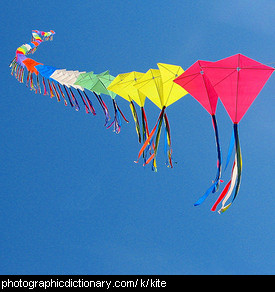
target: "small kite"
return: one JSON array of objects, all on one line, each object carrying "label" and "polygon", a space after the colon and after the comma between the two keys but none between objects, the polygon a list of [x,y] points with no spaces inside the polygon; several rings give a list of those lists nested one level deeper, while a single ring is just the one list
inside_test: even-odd
[{"label": "small kite", "polygon": [[[103,109],[105,116],[105,125],[109,128],[114,125],[114,132],[119,133],[121,128],[120,114],[126,122],[128,122],[118,105],[115,99],[115,94],[107,89],[108,86],[114,78],[108,71],[98,74],[93,74],[93,72],[80,72],[77,70],[72,70],[60,69],[40,63],[25,56],[31,53],[34,53],[37,48],[43,41],[52,40],[55,31],[45,32],[36,30],[32,30],[32,40],[29,44],[25,44],[19,47],[16,51],[16,55],[10,64],[11,70],[11,74],[17,78],[19,82],[24,83],[24,71],[27,71],[26,85],[37,93],[43,93],[40,85],[39,76],[42,78],[43,90],[44,95],[50,94],[51,98],[55,96],[59,102],[62,96],[67,107],[66,96],[69,101],[70,105],[78,111],[80,110],[80,106],[72,89],[75,89],[78,93],[85,107],[86,113],[97,115],[90,99],[84,90],[84,88],[91,90],[94,93]],[[110,117],[108,109],[100,94],[106,94],[111,96],[114,109],[114,120],[108,124],[111,118]],[[87,85],[83,86],[81,82],[89,82],[91,86],[88,89]]]},{"label": "small kite", "polygon": [[40,64],[35,61],[31,59],[26,57],[26,55],[30,54],[35,52],[38,46],[44,41],[52,40],[55,33],[54,31],[46,32],[36,30],[32,30],[32,40],[29,44],[24,44],[18,48],[17,47],[16,54],[16,55],[10,64],[11,69],[11,73],[13,76],[13,73],[20,83],[23,83],[24,74],[24,70],[27,69],[28,72],[27,85],[30,84],[32,90],[33,89],[34,89],[32,72],[36,74],[34,75],[38,75],[38,73],[34,66]]}]

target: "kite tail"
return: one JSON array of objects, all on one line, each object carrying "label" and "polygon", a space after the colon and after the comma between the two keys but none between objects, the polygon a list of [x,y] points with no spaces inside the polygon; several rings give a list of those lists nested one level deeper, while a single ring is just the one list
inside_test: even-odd
[{"label": "kite tail", "polygon": [[75,105],[76,112],[77,111],[81,110],[80,109],[79,105],[75,96],[71,88],[69,86],[69,90],[71,94],[72,100],[74,101]]},{"label": "kite tail", "polygon": [[234,128],[235,144],[235,150],[237,158],[237,172],[238,170],[237,177],[236,186],[235,190],[231,204],[232,204],[235,199],[236,198],[239,191],[241,181],[242,167],[242,160],[241,149],[239,140],[238,129],[238,124],[234,124]]},{"label": "kite tail", "polygon": [[66,86],[64,84],[63,87],[65,90],[67,96],[69,100],[69,104],[70,102],[71,107],[75,107],[74,106],[71,99],[68,91]]},{"label": "kite tail", "polygon": [[50,82],[48,78],[47,82],[48,80],[48,84],[50,92],[50,96],[51,98],[55,96],[54,95],[52,87]]},{"label": "kite tail", "polygon": [[232,133],[229,147],[227,157],[226,164],[224,169],[224,173],[225,172],[230,161],[230,160],[233,150],[235,142],[234,127]]},{"label": "kite tail", "polygon": [[116,104],[117,108],[122,117],[126,123],[129,123],[129,121],[128,121],[123,113],[117,103]]},{"label": "kite tail", "polygon": [[132,114],[135,124],[135,128],[137,133],[138,138],[138,142],[141,143],[141,138],[140,127],[138,117],[133,101],[130,101],[130,107]]},{"label": "kite tail", "polygon": [[92,104],[92,103],[84,90],[83,91],[84,94],[90,109],[90,113],[91,111],[93,115],[96,115],[96,112]]},{"label": "kite tail", "polygon": [[222,160],[220,144],[219,139],[218,128],[216,119],[215,115],[212,115],[213,129],[214,127],[215,136],[217,151],[217,172],[215,180],[213,183],[215,186],[213,190],[212,189],[212,193],[215,193],[219,188],[221,175],[222,169]]},{"label": "kite tail", "polygon": [[[137,163],[138,163],[139,159],[145,150],[145,157],[147,156],[148,151],[151,147],[152,143],[153,143],[153,147],[154,151],[148,159],[145,158],[145,161],[144,165],[148,164],[153,158],[153,165],[152,167],[154,171],[157,171],[156,162],[156,158],[159,141],[160,134],[162,125],[162,123],[166,107],[164,105],[161,112],[153,129],[144,143],[142,147],[139,152],[137,161],[134,162]],[[153,142],[155,133],[156,132],[157,133],[156,136],[155,142]]]},{"label": "kite tail", "polygon": [[18,81],[20,82],[20,80],[21,66],[19,65],[17,66],[16,75],[15,76]]},{"label": "kite tail", "polygon": [[30,76],[30,86],[31,90],[37,91],[36,90],[33,80],[33,73],[31,73]]},{"label": "kite tail", "polygon": [[41,89],[39,79],[39,75],[37,75],[36,81],[37,85],[38,93],[41,94]]},{"label": "kite tail", "polygon": [[21,83],[23,83],[24,69],[24,67],[19,64],[15,63],[12,65],[11,74],[12,75],[14,75],[17,80]]},{"label": "kite tail", "polygon": [[57,85],[62,97],[63,97],[65,106],[67,106],[68,105],[66,99],[66,98],[63,92],[59,83],[57,83]]},{"label": "kite tail", "polygon": [[[235,158],[234,163],[232,168],[231,179],[220,196],[217,201],[214,205],[211,210],[215,210],[219,202],[223,199],[221,209],[217,212],[221,213],[225,212],[231,205],[235,199],[239,191],[241,179],[242,169],[242,160],[241,151],[238,132],[238,125],[234,123],[233,132],[234,130],[235,150]],[[234,190],[233,198],[231,202],[227,205],[225,205],[228,200],[232,194],[233,192]],[[228,187],[227,187],[229,184],[230,188]]]},{"label": "kite tail", "polygon": [[16,55],[12,60],[9,65],[10,68],[12,68],[16,62]]},{"label": "kite tail", "polygon": [[162,115],[162,116],[159,121],[157,129],[156,137],[154,145],[154,152],[151,156],[145,163],[146,164],[148,164],[153,158],[152,166],[152,170],[155,172],[157,172],[157,167],[156,160],[157,152],[159,144],[160,137],[163,121],[164,111]]},{"label": "kite tail", "polygon": [[91,112],[89,108],[82,95],[79,89],[77,87],[77,90],[80,96],[85,107],[86,113],[89,114]]},{"label": "kite tail", "polygon": [[11,75],[15,77],[17,80],[17,70],[18,70],[20,65],[16,62],[12,64],[11,71]]},{"label": "kite tail", "polygon": [[15,69],[17,65],[16,58],[16,57],[11,61],[10,66],[11,70],[11,74],[13,77]]},{"label": "kite tail", "polygon": [[221,151],[220,147],[218,131],[217,122],[215,116],[216,115],[212,115],[213,129],[214,127],[215,136],[217,151],[217,172],[216,177],[212,184],[206,191],[202,197],[197,200],[194,204],[194,206],[197,206],[203,203],[208,196],[212,193],[214,193],[218,191],[221,180],[220,181],[222,169],[221,156]]},{"label": "kite tail", "polygon": [[[142,133],[143,143],[145,142],[149,135],[149,131],[147,119],[145,112],[144,107],[141,107],[142,126]],[[146,162],[146,160],[147,154],[150,147],[151,150],[151,144],[153,145],[153,150],[154,148],[154,142],[153,144],[151,143],[149,148],[148,147],[147,151],[144,151],[143,153],[144,165]]]},{"label": "kite tail", "polygon": [[117,134],[119,134],[121,129],[121,120],[119,114],[118,107],[116,102],[115,99],[111,99],[113,100],[114,114],[114,120],[106,127],[109,128],[113,125],[114,125],[114,132]]},{"label": "kite tail", "polygon": [[47,91],[44,77],[43,76],[42,80],[44,92],[44,93],[42,94],[47,95]]},{"label": "kite tail", "polygon": [[14,67],[14,71],[12,71],[12,76],[14,72],[15,79],[16,78],[18,81],[18,76],[19,72],[18,74],[20,66],[21,65],[16,64]]},{"label": "kite tail", "polygon": [[164,115],[165,127],[166,132],[165,146],[165,153],[167,156],[167,160],[166,164],[168,168],[169,167],[173,168],[172,159],[172,155],[171,138],[170,127],[167,115],[166,116],[166,112]]},{"label": "kite tail", "polygon": [[222,204],[222,208],[218,211],[220,214],[221,210],[222,209],[223,209],[226,202],[231,195],[235,186],[236,181],[237,169],[236,165],[236,161],[235,159],[232,169],[231,174],[231,178],[229,182],[228,182],[220,195],[217,200],[214,204],[211,209],[211,211],[216,211],[216,209],[219,203],[223,200]]},{"label": "kite tail", "polygon": [[57,101],[60,102],[61,98],[60,100],[60,96],[53,81],[50,82],[53,89],[57,98]]},{"label": "kite tail", "polygon": [[22,67],[21,79],[20,82],[23,83],[24,83],[24,79],[25,69],[26,68]]},{"label": "kite tail", "polygon": [[[30,75],[31,74],[28,70],[26,82],[26,86],[29,87]],[[15,76],[16,78],[16,74],[15,72]]]},{"label": "kite tail", "polygon": [[15,71],[15,77],[18,81],[18,78],[20,66],[19,64],[16,64]]},{"label": "kite tail", "polygon": [[106,105],[102,99],[100,95],[98,95],[93,91],[94,94],[98,100],[102,108],[105,115],[105,125],[104,125],[105,127],[108,123],[110,119],[110,117],[108,109]]},{"label": "kite tail", "polygon": [[16,69],[15,76],[15,77],[19,82],[20,71],[21,67],[19,64]]},{"label": "kite tail", "polygon": [[23,66],[22,68],[20,82],[23,83],[24,83],[24,77],[25,69]]},{"label": "kite tail", "polygon": [[149,135],[149,131],[147,119],[145,112],[144,107],[141,107],[142,124],[143,142],[145,142]]}]

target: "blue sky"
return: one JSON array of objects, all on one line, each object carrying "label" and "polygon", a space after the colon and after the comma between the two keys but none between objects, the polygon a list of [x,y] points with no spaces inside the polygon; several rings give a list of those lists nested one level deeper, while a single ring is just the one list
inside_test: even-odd
[{"label": "blue sky", "polygon": [[[243,158],[243,173],[240,192],[232,207],[222,215],[209,211],[217,196],[210,197],[199,208],[192,205],[208,187],[216,172],[216,148],[210,116],[189,94],[167,109],[171,127],[173,154],[177,165],[172,169],[165,168],[162,136],[158,158],[158,173],[153,173],[150,168],[134,163],[139,149],[129,106],[125,99],[116,99],[130,121],[129,125],[123,123],[121,133],[117,135],[103,126],[104,118],[98,104],[93,100],[98,116],[87,115],[82,107],[79,113],[47,96],[36,95],[10,75],[8,64],[14,56],[17,47],[30,41],[32,30],[56,30],[54,41],[43,43],[33,55],[34,59],[48,65],[75,70],[93,71],[99,73],[109,69],[112,75],[133,71],[145,72],[160,62],[179,65],[186,69],[198,59],[213,61],[240,53],[265,64],[274,63],[274,1],[85,1],[5,1],[0,9],[2,46],[1,63],[1,135],[0,148],[1,210],[0,215],[1,237],[0,274],[275,274],[274,223],[274,163],[275,133],[274,96],[275,84],[273,75],[240,123],[240,136]],[[222,150],[225,157],[231,134],[231,122],[219,101],[217,114]],[[160,111],[147,101],[146,109],[151,129]],[[111,101],[105,96],[106,103],[111,108]],[[223,177],[229,179],[229,172]]]}]

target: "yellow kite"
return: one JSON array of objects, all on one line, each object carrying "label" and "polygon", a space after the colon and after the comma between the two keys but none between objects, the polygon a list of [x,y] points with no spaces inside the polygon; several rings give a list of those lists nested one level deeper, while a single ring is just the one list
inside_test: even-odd
[{"label": "yellow kite", "polygon": [[188,92],[172,81],[185,71],[179,66],[173,65],[168,64],[158,63],[159,70],[155,69],[150,69],[138,80],[134,86],[156,105],[162,110],[159,116],[155,126],[148,137],[141,149],[138,155],[138,160],[143,152],[147,153],[151,146],[154,135],[156,131],[156,136],[155,141],[153,144],[154,152],[144,164],[148,164],[154,158],[152,167],[154,171],[157,171],[156,160],[157,151],[158,147],[162,124],[164,119],[165,126],[166,132],[166,139],[168,147],[167,153],[168,159],[167,167],[173,167],[172,162],[172,154],[171,141],[170,128],[167,116],[165,110],[168,106],[172,104],[188,93]]},{"label": "yellow kite", "polygon": [[140,78],[145,74],[143,73],[134,71],[127,73],[119,74],[108,87],[108,89],[116,93],[125,99],[130,102],[130,107],[135,123],[136,130],[140,144],[141,142],[141,138],[140,127],[138,117],[133,101],[134,101],[140,106],[141,110],[142,118],[142,123],[143,141],[144,143],[149,134],[146,115],[145,112],[144,107],[146,96],[133,86],[133,85],[137,83]]}]

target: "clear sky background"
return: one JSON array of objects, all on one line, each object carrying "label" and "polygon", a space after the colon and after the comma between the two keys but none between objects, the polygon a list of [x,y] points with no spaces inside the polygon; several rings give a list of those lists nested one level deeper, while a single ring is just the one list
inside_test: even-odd
[{"label": "clear sky background", "polygon": [[[101,109],[92,94],[88,92],[97,111],[97,116],[87,115],[83,107],[79,112],[48,96],[36,95],[10,75],[9,63],[15,55],[16,48],[30,41],[32,30],[56,31],[53,42],[42,43],[32,58],[45,64],[70,70],[102,72],[108,69],[112,75],[133,71],[145,72],[150,68],[157,68],[157,62],[179,65],[186,69],[199,59],[214,61],[239,53],[266,64],[275,63],[275,27],[274,18],[275,4],[274,0],[208,1],[103,1],[31,1],[12,1],[1,3],[1,51],[0,166],[0,214],[0,274],[275,274],[274,164],[275,156],[274,73],[239,125],[243,158],[243,175],[239,194],[232,207],[222,215],[209,211],[219,194],[212,195],[201,206],[193,207],[194,203],[210,185],[216,174],[216,149],[211,117],[189,94],[167,109],[172,131],[173,158],[177,163],[173,169],[166,169],[165,163],[163,135],[160,143],[157,173],[152,172],[150,167],[143,168],[142,163],[134,164],[139,148],[129,104],[117,96],[117,102],[131,123],[123,123],[120,135],[104,128],[104,119]],[[223,157],[227,153],[232,125],[220,101],[217,114]],[[146,107],[150,128],[155,124],[159,110],[147,100]],[[112,105],[109,96],[103,97],[112,112]],[[224,177],[226,182],[231,174],[229,168]]]}]

